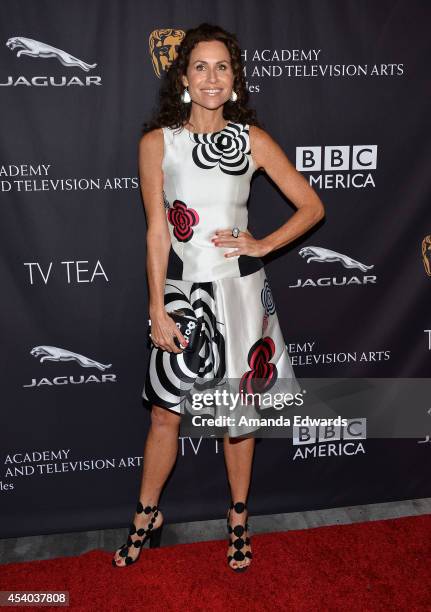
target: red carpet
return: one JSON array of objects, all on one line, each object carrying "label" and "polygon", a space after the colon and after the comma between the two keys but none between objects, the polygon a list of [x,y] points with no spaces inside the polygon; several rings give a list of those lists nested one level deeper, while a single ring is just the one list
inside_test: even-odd
[{"label": "red carpet", "polygon": [[244,573],[235,574],[227,567],[225,559],[227,540],[173,546],[150,550],[145,548],[138,563],[126,568],[114,568],[111,564],[111,553],[94,550],[76,557],[0,565],[0,590],[69,590],[71,610],[130,612],[139,610],[154,611],[162,610],[245,611],[282,609],[298,612],[347,610],[351,611],[397,610],[420,611],[431,610],[431,515],[258,535],[251,533],[254,558],[251,567]]}]

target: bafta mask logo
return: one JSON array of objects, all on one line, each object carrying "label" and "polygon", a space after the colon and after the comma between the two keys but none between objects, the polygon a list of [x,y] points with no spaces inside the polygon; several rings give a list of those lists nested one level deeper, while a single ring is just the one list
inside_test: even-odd
[{"label": "bafta mask logo", "polygon": [[428,235],[423,238],[422,243],[422,258],[426,273],[429,276],[431,276],[431,235]]},{"label": "bafta mask logo", "polygon": [[149,37],[149,49],[155,74],[160,78],[164,72],[168,70],[172,62],[176,57],[178,50],[178,48],[185,35],[183,30],[165,28],[152,31]]}]

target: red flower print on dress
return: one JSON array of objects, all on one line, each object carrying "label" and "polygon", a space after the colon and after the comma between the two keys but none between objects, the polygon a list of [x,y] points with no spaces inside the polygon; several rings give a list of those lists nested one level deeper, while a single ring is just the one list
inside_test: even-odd
[{"label": "red flower print on dress", "polygon": [[251,346],[248,356],[248,363],[251,369],[243,374],[239,384],[239,390],[241,394],[246,393],[261,393],[270,389],[275,384],[278,375],[276,365],[269,362],[275,352],[275,342],[268,336],[260,339]]},{"label": "red flower print on dress", "polygon": [[185,242],[189,241],[192,237],[194,232],[191,228],[199,223],[199,216],[196,210],[187,207],[185,203],[179,200],[175,200],[171,208],[168,209],[167,214],[168,221],[174,226],[173,232],[178,241]]}]

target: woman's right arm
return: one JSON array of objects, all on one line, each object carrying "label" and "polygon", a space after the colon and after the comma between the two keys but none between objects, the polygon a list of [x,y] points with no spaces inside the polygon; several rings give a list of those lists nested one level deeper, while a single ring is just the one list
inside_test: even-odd
[{"label": "woman's right arm", "polygon": [[183,352],[174,344],[173,335],[177,336],[181,344],[185,346],[187,342],[171,317],[167,314],[164,304],[164,289],[166,278],[168,260],[171,243],[162,193],[163,189],[163,179],[162,162],[164,150],[163,133],[161,129],[155,129],[143,135],[139,143],[139,164],[140,184],[147,220],[147,235],[146,242],[147,246],[146,265],[149,290],[149,314],[151,321],[151,333],[153,343],[163,349],[177,353]]}]

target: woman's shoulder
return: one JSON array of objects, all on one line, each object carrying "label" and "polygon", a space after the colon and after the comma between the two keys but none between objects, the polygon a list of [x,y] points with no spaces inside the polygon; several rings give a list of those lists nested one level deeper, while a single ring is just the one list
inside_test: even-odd
[{"label": "woman's shoulder", "polygon": [[162,149],[163,147],[164,136],[163,135],[163,128],[154,128],[144,133],[141,137],[139,143],[139,147],[142,152],[150,151],[150,149],[152,153],[156,149]]},{"label": "woman's shoulder", "polygon": [[162,127],[155,127],[147,131],[141,136],[141,140],[146,139],[147,141],[156,140],[160,139],[160,135],[164,134],[163,133],[164,128]]},{"label": "woman's shoulder", "polygon": [[269,137],[268,133],[262,128],[260,126],[250,123],[237,123],[234,125],[238,126],[241,131],[246,133],[251,144],[254,142],[258,144],[264,141]]},{"label": "woman's shoulder", "polygon": [[269,135],[268,134],[263,128],[254,124],[247,124],[250,135],[256,139],[260,138],[264,138]]},{"label": "woman's shoulder", "polygon": [[263,161],[266,152],[271,146],[274,141],[265,129],[253,124],[248,129],[250,145],[253,158],[254,158],[255,164],[258,169],[263,168]]}]

